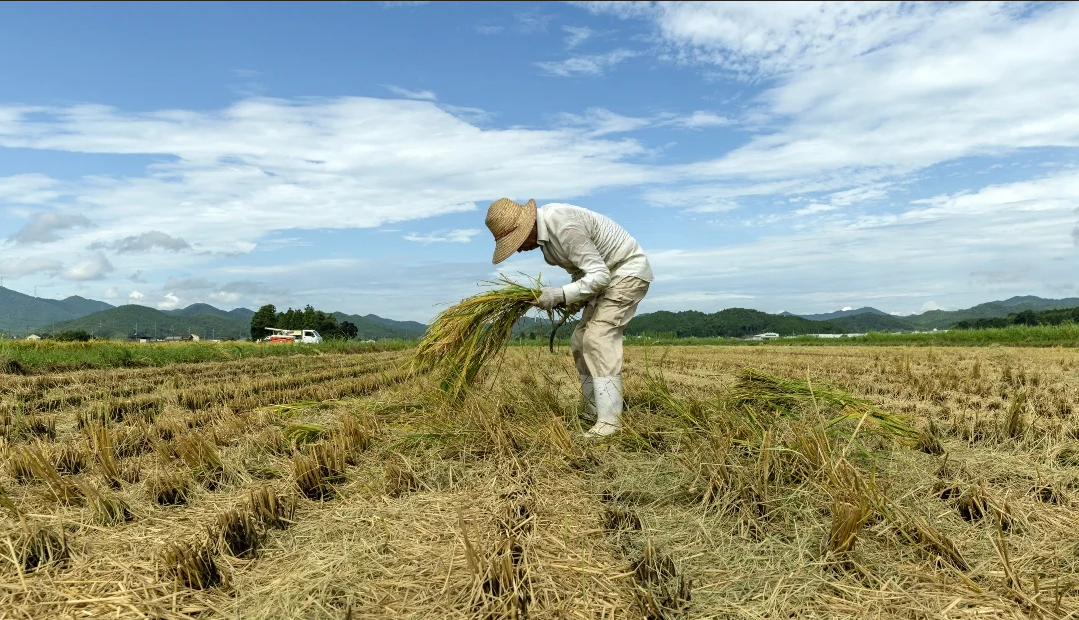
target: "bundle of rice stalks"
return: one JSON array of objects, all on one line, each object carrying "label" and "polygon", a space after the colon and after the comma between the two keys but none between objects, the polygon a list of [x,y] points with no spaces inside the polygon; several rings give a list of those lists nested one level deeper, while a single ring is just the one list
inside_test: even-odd
[{"label": "bundle of rice stalks", "polygon": [[123,499],[107,492],[102,492],[89,483],[80,483],[78,485],[92,514],[92,518],[95,523],[106,525],[122,523],[130,520],[134,517],[129,507]]},{"label": "bundle of rice stalks", "polygon": [[248,505],[250,510],[264,527],[270,527],[285,530],[293,522],[296,508],[296,496],[291,494],[287,495],[277,494],[269,487],[263,487],[250,492]]},{"label": "bundle of rice stalks", "polygon": [[159,557],[166,571],[178,584],[188,588],[201,590],[214,587],[225,583],[227,577],[218,567],[214,557],[213,546],[209,541],[185,542],[181,541],[168,543]]},{"label": "bundle of rice stalks", "polygon": [[787,414],[794,414],[815,409],[825,416],[826,427],[831,431],[844,423],[853,421],[861,428],[867,423],[881,434],[903,440],[915,440],[920,433],[902,417],[882,410],[866,400],[829,386],[812,384],[808,381],[785,379],[751,368],[745,368],[740,372],[739,381],[732,395],[738,403]]},{"label": "bundle of rice stalks", "polygon": [[[436,369],[443,373],[442,390],[453,396],[457,396],[474,383],[485,366],[505,350],[512,336],[512,328],[530,310],[534,308],[542,287],[540,279],[536,279],[533,286],[522,285],[502,276],[500,280],[489,284],[502,286],[465,299],[440,313],[428,329],[412,361],[412,371]],[[558,313],[564,317],[567,311],[563,310]]]},{"label": "bundle of rice stalks", "polygon": [[20,569],[24,571],[32,571],[54,564],[65,564],[69,558],[69,549],[67,540],[62,529],[57,533],[52,530],[37,524],[24,523],[20,532],[9,536],[5,545],[10,553],[5,553],[1,557],[8,562],[13,562]]},{"label": "bundle of rice stalks", "polygon": [[167,469],[156,473],[148,480],[147,489],[154,502],[162,506],[174,506],[186,504],[191,490],[191,479],[183,471]]},{"label": "bundle of rice stalks", "polygon": [[256,513],[249,507],[232,509],[218,515],[215,526],[211,531],[212,537],[216,540],[218,548],[226,552],[233,557],[244,558],[253,557],[266,534]]}]

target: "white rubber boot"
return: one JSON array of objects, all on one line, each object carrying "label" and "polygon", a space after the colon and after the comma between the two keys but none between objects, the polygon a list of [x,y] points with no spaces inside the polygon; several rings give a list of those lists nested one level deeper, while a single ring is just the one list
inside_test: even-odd
[{"label": "white rubber boot", "polygon": [[579,375],[581,390],[581,409],[582,413],[581,418],[586,420],[590,423],[594,423],[597,418],[597,411],[594,393],[594,381],[591,376],[583,375]]},{"label": "white rubber boot", "polygon": [[585,438],[599,438],[609,436],[621,430],[621,416],[623,407],[622,380],[621,376],[614,377],[593,377],[595,399],[597,411],[597,420],[595,425],[585,433]]}]

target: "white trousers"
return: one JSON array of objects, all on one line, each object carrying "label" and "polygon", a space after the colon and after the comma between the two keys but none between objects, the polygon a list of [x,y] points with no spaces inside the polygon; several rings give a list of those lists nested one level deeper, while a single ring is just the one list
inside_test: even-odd
[{"label": "white trousers", "polygon": [[623,331],[633,317],[638,305],[649,289],[649,283],[636,277],[625,277],[615,281],[600,295],[589,302],[571,338],[571,350],[579,375],[591,377],[617,377],[621,375],[623,362]]}]

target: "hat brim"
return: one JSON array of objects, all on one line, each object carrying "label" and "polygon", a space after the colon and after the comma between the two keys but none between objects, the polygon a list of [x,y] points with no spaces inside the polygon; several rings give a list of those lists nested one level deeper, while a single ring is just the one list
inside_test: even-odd
[{"label": "hat brim", "polygon": [[511,233],[497,240],[492,260],[493,264],[498,264],[504,261],[519,249],[531,232],[536,220],[537,208],[535,201],[531,200],[525,205],[521,205],[520,214],[517,220],[517,226]]}]

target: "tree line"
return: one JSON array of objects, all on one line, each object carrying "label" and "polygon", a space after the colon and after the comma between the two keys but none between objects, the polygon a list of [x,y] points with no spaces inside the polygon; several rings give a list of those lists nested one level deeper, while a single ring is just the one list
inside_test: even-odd
[{"label": "tree line", "polygon": [[1026,325],[1030,326],[1045,325],[1059,325],[1067,323],[1079,323],[1079,307],[1072,308],[1037,311],[1029,310],[1011,314],[1005,317],[979,318],[960,321],[953,325],[953,329],[976,329],[1001,328],[1016,325]]},{"label": "tree line", "polygon": [[358,327],[350,321],[339,322],[333,314],[314,309],[311,305],[306,305],[302,310],[290,308],[283,312],[278,312],[274,304],[268,304],[259,308],[251,320],[250,331],[252,340],[258,341],[269,335],[266,328],[295,330],[312,329],[317,331],[325,338],[352,339],[358,335]]}]

